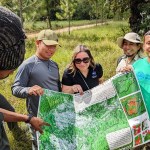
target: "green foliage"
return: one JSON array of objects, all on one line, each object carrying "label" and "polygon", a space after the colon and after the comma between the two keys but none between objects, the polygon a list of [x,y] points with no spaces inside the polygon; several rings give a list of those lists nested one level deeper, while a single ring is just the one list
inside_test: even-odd
[{"label": "green foliage", "polygon": [[89,1],[85,0],[78,0],[78,6],[75,11],[73,17],[74,19],[78,20],[83,18],[87,20],[91,19],[89,11],[90,12],[92,9],[91,4],[90,6]]},{"label": "green foliage", "polygon": [[150,3],[146,3],[148,4],[141,4],[139,7],[139,8],[141,12],[142,19],[140,27],[140,31],[138,31],[142,34],[148,31],[149,29],[150,31],[150,26],[149,21],[150,23],[150,8],[149,10],[150,6]]},{"label": "green foliage", "polygon": [[61,0],[60,3],[60,12],[58,12],[56,13],[56,17],[61,20],[70,19],[71,19],[74,13],[77,6],[76,0]]},{"label": "green foliage", "polygon": [[26,42],[26,51],[25,58],[27,58],[34,54],[36,49],[36,47],[35,43],[36,39],[34,38],[32,39],[27,39]]},{"label": "green foliage", "polygon": [[118,20],[122,20],[126,18],[129,18],[130,15],[129,12],[130,9],[129,0],[107,0],[106,6],[110,9],[107,10],[109,10],[107,16],[108,14],[108,18],[113,17],[113,19]]},{"label": "green foliage", "polygon": [[[150,4],[148,0],[94,0],[42,0],[44,1],[36,0],[1,0],[0,5],[4,6],[10,9],[20,16],[24,22],[32,22],[32,26],[31,27],[33,31],[36,25],[35,21],[43,21],[45,22],[45,26],[51,28],[51,21],[57,19],[61,20],[65,20],[80,19],[84,20],[87,19],[101,19],[102,22],[107,19],[120,20],[129,20],[130,17],[130,26],[134,32],[139,32],[139,30],[141,34],[150,29],[149,22],[149,10]],[[18,5],[15,4],[18,3]],[[141,19],[142,16],[142,21]]]}]

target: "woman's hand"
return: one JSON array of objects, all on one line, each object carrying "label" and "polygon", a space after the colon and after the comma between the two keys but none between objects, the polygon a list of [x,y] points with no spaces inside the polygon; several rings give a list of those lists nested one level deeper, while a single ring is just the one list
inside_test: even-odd
[{"label": "woman's hand", "polygon": [[82,87],[78,84],[74,85],[73,84],[72,89],[73,93],[80,93],[80,95],[83,95],[83,91]]},{"label": "woman's hand", "polygon": [[76,93],[80,93],[82,95],[83,94],[83,90],[81,86],[78,84],[76,84],[71,86],[63,85],[62,86],[62,92],[67,93],[73,94]]}]

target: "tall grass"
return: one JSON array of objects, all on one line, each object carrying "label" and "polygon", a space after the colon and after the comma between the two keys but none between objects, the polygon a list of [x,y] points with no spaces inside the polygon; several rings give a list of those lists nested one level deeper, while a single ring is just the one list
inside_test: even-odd
[{"label": "tall grass", "polygon": [[[53,57],[52,59],[58,63],[61,77],[62,77],[63,72],[67,65],[68,64],[70,63],[72,54],[73,48],[79,44],[83,44],[87,45],[90,49],[94,57],[95,61],[101,64],[103,68],[104,72],[103,80],[106,80],[115,75],[116,62],[118,57],[123,54],[121,49],[117,46],[116,41],[117,38],[124,35],[124,32],[128,32],[129,30],[128,24],[124,22],[112,22],[114,23],[99,26],[91,28],[73,31],[72,31],[70,35],[67,33],[63,33],[58,35],[59,37],[59,42],[61,46],[57,49],[56,53]],[[8,78],[0,82],[1,86],[0,93],[4,94],[9,101],[15,108],[17,112],[23,113],[27,113],[26,111],[25,100],[17,98],[11,95],[10,85],[11,86],[12,85],[16,72]],[[10,143],[12,150],[28,150],[32,149],[28,142],[23,142],[23,143],[15,141],[12,136],[10,132],[7,130],[8,137],[10,141]],[[27,39],[26,44],[26,59],[35,53],[35,42],[34,44],[35,39]],[[21,127],[25,127],[25,123],[20,123]]]}]

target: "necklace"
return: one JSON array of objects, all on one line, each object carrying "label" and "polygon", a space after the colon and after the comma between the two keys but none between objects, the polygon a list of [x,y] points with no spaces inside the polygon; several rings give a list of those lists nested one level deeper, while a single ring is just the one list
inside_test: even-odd
[{"label": "necklace", "polygon": [[86,86],[89,91],[90,89],[86,81],[84,80],[83,76],[80,71],[78,71],[80,75]]}]

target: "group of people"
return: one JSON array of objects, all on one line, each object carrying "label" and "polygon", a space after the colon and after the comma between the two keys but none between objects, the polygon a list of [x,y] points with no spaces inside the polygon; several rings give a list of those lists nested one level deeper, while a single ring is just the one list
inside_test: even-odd
[{"label": "group of people", "polygon": [[[34,55],[24,61],[20,66],[16,75],[14,82],[12,86],[12,94],[17,97],[22,98],[26,98],[26,104],[28,112],[33,116],[37,116],[38,107],[39,103],[39,96],[44,93],[44,88],[55,91],[60,91],[71,94],[78,93],[83,94],[83,92],[92,88],[98,85],[103,74],[103,70],[101,65],[95,63],[91,53],[89,49],[84,45],[79,45],[75,48],[73,56],[72,61],[69,66],[65,71],[62,78],[62,86],[61,84],[59,74],[59,70],[58,66],[55,62],[50,59],[55,53],[57,48],[59,45],[57,36],[55,32],[49,29],[45,30],[42,30],[38,35],[36,42],[36,51]],[[35,131],[31,127],[34,140],[33,144],[34,143],[33,147],[37,150],[37,139]]]},{"label": "group of people", "polygon": [[[24,121],[31,124],[31,128],[33,137],[33,149],[37,149],[37,139],[35,131],[39,130],[42,134],[41,126],[45,125],[49,125],[41,119],[36,117],[38,109],[39,102],[39,98],[44,92],[44,88],[51,90],[57,91],[61,91],[65,93],[71,93],[69,94],[79,93],[82,95],[84,91],[89,90],[101,83],[101,79],[103,75],[103,68],[99,63],[95,63],[94,59],[88,47],[84,45],[79,45],[74,49],[71,63],[67,67],[62,77],[62,81],[60,81],[59,70],[57,63],[51,60],[51,57],[55,54],[56,50],[59,45],[57,34],[53,31],[49,29],[43,30],[39,33],[36,42],[36,51],[34,55],[24,61],[23,62],[25,51],[25,36],[21,25],[20,20],[15,14],[8,10],[0,6],[0,79],[4,79],[6,77],[10,74],[19,66],[14,82],[11,88],[14,96],[21,98],[26,98],[26,104],[29,115],[22,115],[14,112],[13,108],[3,96],[4,103],[6,103],[3,107],[0,102],[0,121],[1,125],[0,130],[0,147],[8,146],[7,147],[9,150],[9,143],[5,144],[2,139],[7,141],[6,135],[2,135],[4,132],[2,121],[11,122]],[[150,116],[150,103],[148,99],[150,91],[149,84],[149,79],[150,73],[149,69],[150,65],[150,30],[144,36],[144,43],[142,43],[140,36],[136,33],[132,32],[128,33],[123,37],[118,38],[117,42],[119,47],[123,49],[124,55],[118,59],[117,64],[116,73],[120,72],[127,71],[134,69],[140,84],[142,90],[147,109]],[[13,36],[12,42],[7,41],[7,37],[1,36],[2,33],[9,37]],[[9,32],[10,28],[12,28],[12,31],[19,30],[19,32]],[[144,57],[144,51],[145,51],[148,57]],[[2,149],[6,149],[6,147]],[[1,95],[0,100],[1,102]]]},{"label": "group of people", "polygon": [[78,45],[74,50],[72,61],[68,67],[63,74],[62,85],[60,81],[59,70],[57,63],[51,60],[51,57],[55,54],[56,50],[59,45],[57,34],[53,31],[49,29],[43,30],[39,33],[36,42],[36,51],[34,55],[24,61],[23,62],[25,51],[25,36],[21,24],[20,19],[12,12],[0,6],[0,41],[0,78],[3,79],[7,77],[19,66],[14,82],[11,88],[13,95],[20,98],[26,98],[26,104],[29,115],[23,115],[15,113],[13,108],[5,98],[2,94],[0,97],[0,102],[1,122],[0,135],[2,140],[0,140],[0,147],[5,146],[5,150],[7,145],[7,149],[9,149],[8,139],[3,134],[3,126],[2,121],[10,122],[8,124],[9,129],[14,131],[14,129],[18,130],[19,128],[16,122],[19,121],[24,121],[31,124],[30,128],[32,132],[33,138],[33,149],[38,149],[37,142],[36,132],[37,130],[42,133],[42,125],[50,125],[41,119],[36,117],[38,109],[39,102],[39,98],[44,92],[44,88],[55,91],[61,91],[72,94],[77,93],[83,94],[83,92],[92,88],[100,84],[101,80],[100,80],[103,75],[103,70],[101,65],[95,62],[93,57],[88,47],[84,45]]}]

